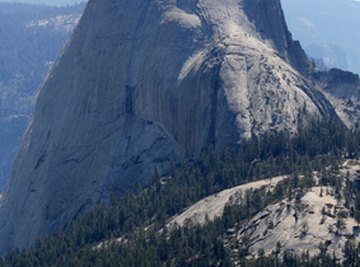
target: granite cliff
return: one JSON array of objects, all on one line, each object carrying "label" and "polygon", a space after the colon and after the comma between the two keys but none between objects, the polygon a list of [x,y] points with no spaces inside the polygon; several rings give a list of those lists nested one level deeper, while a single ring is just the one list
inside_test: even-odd
[{"label": "granite cliff", "polygon": [[156,0],[152,1],[134,0],[90,0],[70,42],[50,74],[39,96],[34,117],[24,139],[13,170],[11,182],[2,204],[0,219],[0,251],[3,253],[12,249],[26,247],[47,234],[58,230],[75,215],[98,201],[105,201],[112,192],[125,192],[137,181],[143,182],[156,170],[161,174],[165,173],[174,163],[198,156],[202,149],[211,143],[219,151],[238,144],[242,139],[271,130],[287,129],[292,132],[312,118],[338,119],[337,114],[322,92],[306,78],[313,68],[298,43],[293,42],[286,26],[279,0]]}]

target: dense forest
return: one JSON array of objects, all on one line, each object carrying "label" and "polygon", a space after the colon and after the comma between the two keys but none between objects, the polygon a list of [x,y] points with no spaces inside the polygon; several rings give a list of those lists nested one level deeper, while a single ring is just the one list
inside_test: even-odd
[{"label": "dense forest", "polygon": [[[335,122],[313,121],[310,125],[299,130],[298,135],[292,136],[286,132],[271,132],[263,136],[244,141],[240,146],[221,153],[214,151],[211,146],[204,150],[199,160],[177,166],[166,176],[161,177],[157,174],[150,177],[147,186],[135,185],[133,190],[122,196],[114,195],[110,203],[100,204],[87,213],[80,214],[61,232],[37,243],[33,248],[14,252],[1,259],[0,266],[8,267],[55,266],[189,266],[235,266],[234,261],[243,266],[340,266],[323,248],[317,257],[289,254],[279,255],[274,244],[274,253],[266,257],[260,250],[258,259],[247,258],[248,252],[244,250],[240,251],[238,259],[234,259],[224,241],[226,237],[228,229],[238,222],[247,220],[270,204],[296,194],[298,188],[305,191],[315,183],[312,179],[298,179],[298,174],[309,174],[316,170],[321,173],[327,173],[329,165],[336,169],[347,158],[358,158],[360,151],[360,129],[349,130],[339,123]],[[279,183],[272,192],[263,189],[247,191],[245,201],[239,205],[227,206],[222,217],[207,223],[203,227],[189,224],[182,228],[170,229],[165,226],[169,218],[195,202],[209,195],[247,182],[275,176],[281,174],[291,174],[289,178]],[[344,266],[359,266],[360,246],[349,239],[346,245]],[[326,185],[339,186],[338,180],[330,175],[324,175],[320,183]],[[348,185],[351,192],[349,202],[360,198],[360,194],[354,186]],[[354,214],[360,214],[360,204],[354,206]]]}]

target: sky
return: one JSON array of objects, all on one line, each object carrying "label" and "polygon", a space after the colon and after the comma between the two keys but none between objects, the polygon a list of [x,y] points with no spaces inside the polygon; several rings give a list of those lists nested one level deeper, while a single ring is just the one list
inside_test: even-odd
[{"label": "sky", "polygon": [[6,2],[15,3],[17,2],[35,4],[43,4],[55,6],[62,6],[69,5],[82,2],[84,2],[87,0],[0,0],[0,4],[2,2]]},{"label": "sky", "polygon": [[294,39],[300,40],[302,46],[311,58],[315,58],[320,66],[324,64],[328,67],[334,67],[352,71],[360,74],[360,37],[357,25],[360,25],[360,1],[350,0],[282,0],[282,3],[289,28],[293,35]]}]

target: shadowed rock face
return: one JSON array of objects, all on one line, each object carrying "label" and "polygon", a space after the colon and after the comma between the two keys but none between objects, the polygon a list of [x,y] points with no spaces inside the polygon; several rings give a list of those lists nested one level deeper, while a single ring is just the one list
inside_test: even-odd
[{"label": "shadowed rock face", "polygon": [[[237,0],[125,0],[121,1],[105,0],[94,0],[89,3],[70,43],[51,73],[39,97],[34,118],[24,140],[14,168],[10,187],[5,197],[0,218],[0,251],[4,252],[33,244],[35,240],[59,229],[76,214],[96,202],[106,200],[111,192],[124,192],[137,180],[143,181],[157,169],[160,174],[165,173],[173,163],[197,156],[205,145],[212,144],[218,151],[236,144],[242,139],[271,130],[287,129],[295,132],[298,126],[313,117],[336,117],[332,108],[321,93],[310,87],[299,72],[307,69],[307,62],[300,47],[292,42],[284,21],[278,0],[259,0],[254,2]],[[265,12],[267,17],[258,17],[259,12]],[[303,55],[302,61],[297,61],[298,55]]]},{"label": "shadowed rock face", "polygon": [[347,99],[355,97],[356,99],[360,99],[360,82],[359,75],[347,71],[343,71],[338,69],[332,69],[327,72],[320,72],[316,78],[321,82],[326,85],[326,90],[330,92],[334,96],[338,98],[342,98]]}]

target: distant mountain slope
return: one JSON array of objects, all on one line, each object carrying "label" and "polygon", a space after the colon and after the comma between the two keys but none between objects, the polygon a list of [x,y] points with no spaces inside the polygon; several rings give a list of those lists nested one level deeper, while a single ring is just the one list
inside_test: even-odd
[{"label": "distant mountain slope", "polygon": [[38,89],[43,81],[47,72],[57,57],[65,42],[68,39],[82,12],[84,5],[77,5],[72,7],[60,8],[20,4],[6,4],[2,3],[0,6],[0,190],[3,190],[4,186],[7,182],[10,170],[16,151],[18,145],[31,116]]},{"label": "distant mountain slope", "polygon": [[[295,39],[299,39],[307,53],[325,67],[335,67],[353,71],[360,74],[360,38],[358,26],[360,23],[360,2],[352,0],[281,0],[289,27]],[[322,58],[322,63],[318,61]]]},{"label": "distant mountain slope", "polygon": [[34,4],[38,5],[43,4],[41,5],[56,6],[60,6],[73,5],[78,3],[87,2],[87,0],[0,0],[0,3],[4,2],[11,3],[19,3]]}]

